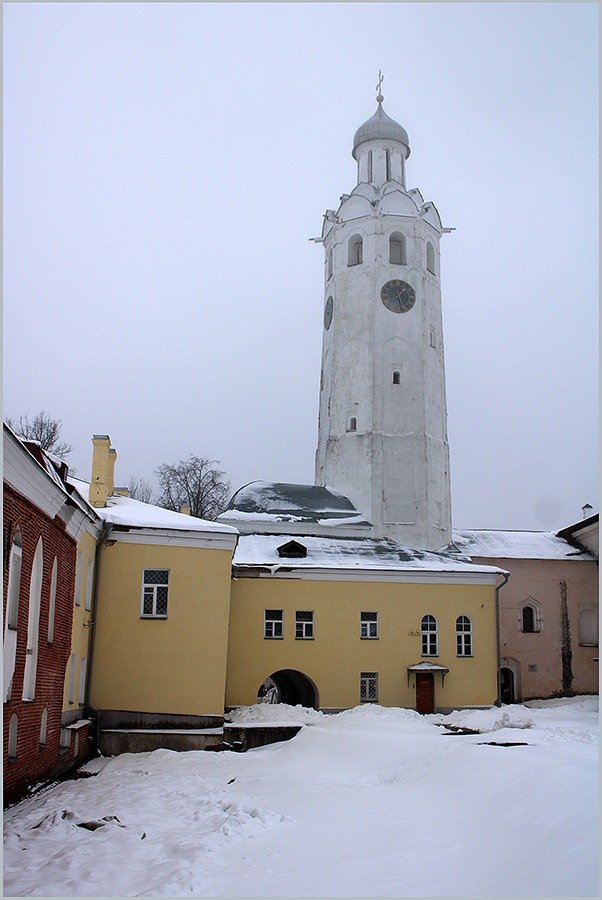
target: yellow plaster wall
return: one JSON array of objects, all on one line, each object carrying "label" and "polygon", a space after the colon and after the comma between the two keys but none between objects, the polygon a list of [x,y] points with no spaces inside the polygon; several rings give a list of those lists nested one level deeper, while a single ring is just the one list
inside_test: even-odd
[{"label": "yellow plaster wall", "polygon": [[[494,585],[411,584],[370,582],[311,581],[276,578],[238,578],[232,585],[226,700],[228,707],[255,703],[259,686],[267,676],[280,669],[295,669],[307,675],[318,687],[320,708],[348,708],[359,704],[360,672],[376,671],[379,675],[379,703],[385,706],[415,707],[414,677],[408,682],[407,666],[422,661],[420,627],[422,617],[428,613],[437,617],[439,628],[439,656],[426,658],[450,669],[442,687],[440,675],[435,675],[435,703],[437,707],[489,705],[497,700],[497,659]],[[473,658],[456,657],[456,618],[463,614],[471,617],[473,628]],[[264,609],[284,609],[284,640],[268,640],[264,637]],[[314,640],[295,640],[295,610],[314,610]],[[377,611],[379,615],[379,640],[360,640],[360,611]]]},{"label": "yellow plaster wall", "polygon": [[[92,619],[92,610],[86,610],[86,602],[88,571],[88,562],[92,560],[92,581],[94,577],[94,565],[96,546],[96,539],[91,533],[85,532],[78,543],[76,573],[76,587],[79,580],[79,604],[75,604],[76,596],[73,597],[74,607],[70,655],[66,670],[63,699],[63,712],[72,711],[81,707],[80,698],[80,686],[82,665],[89,666],[89,645],[91,629],[89,625]],[[73,699],[69,700],[70,694],[71,669],[75,663]]]},{"label": "yellow plaster wall", "polygon": [[[184,715],[223,715],[232,551],[225,550],[117,543],[102,548],[91,704],[100,709]],[[141,618],[142,579],[144,568],[170,570],[167,619]]]}]

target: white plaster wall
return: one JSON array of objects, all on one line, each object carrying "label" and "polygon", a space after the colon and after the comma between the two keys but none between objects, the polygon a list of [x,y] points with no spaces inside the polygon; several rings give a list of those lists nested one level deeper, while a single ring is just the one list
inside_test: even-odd
[{"label": "white plaster wall", "polygon": [[[376,189],[374,206],[365,197],[371,186],[360,184],[357,194],[344,199],[324,243],[325,255],[333,248],[333,275],[325,283],[324,300],[333,295],[334,310],[331,328],[324,332],[316,480],[344,492],[374,525],[376,536],[388,536],[411,546],[436,549],[451,541],[451,511],[440,280],[426,270],[426,244],[429,239],[435,248],[436,269],[439,273],[439,232],[431,222],[438,220],[438,212],[428,210],[429,222],[425,222],[425,209],[418,210],[415,200],[422,197],[415,190],[410,197],[400,186],[388,192],[379,205]],[[416,305],[408,312],[396,315],[385,308],[379,296],[383,284],[394,277],[409,282],[417,293]],[[400,230],[406,237],[406,266],[389,263],[389,235]],[[348,240],[357,233],[363,238],[363,263],[348,267]],[[346,431],[351,415],[357,417],[357,433]],[[392,384],[392,371],[401,371],[401,385]],[[431,347],[431,327],[434,331],[435,347]]]}]

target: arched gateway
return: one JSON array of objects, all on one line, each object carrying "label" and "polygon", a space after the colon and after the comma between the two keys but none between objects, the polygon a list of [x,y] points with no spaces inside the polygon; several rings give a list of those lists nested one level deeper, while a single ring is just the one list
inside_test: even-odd
[{"label": "arched gateway", "polygon": [[291,669],[283,669],[272,673],[262,684],[258,693],[258,697],[265,696],[266,691],[275,686],[275,701],[291,705],[300,705],[310,708],[319,709],[319,695],[315,683],[306,675],[299,671]]}]

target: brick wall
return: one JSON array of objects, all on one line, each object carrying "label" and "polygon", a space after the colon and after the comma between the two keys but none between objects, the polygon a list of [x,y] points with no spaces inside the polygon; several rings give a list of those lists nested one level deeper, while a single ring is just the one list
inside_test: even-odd
[{"label": "brick wall", "polygon": [[[60,753],[60,739],[62,702],[65,673],[70,651],[76,564],[76,543],[66,532],[62,521],[50,519],[27,499],[5,484],[4,489],[4,567],[3,606],[5,623],[6,615],[10,549],[17,525],[21,530],[22,548],[22,565],[17,633],[16,663],[10,699],[4,703],[4,789],[5,803],[12,802],[25,794],[29,786],[48,777],[65,762],[65,754]],[[43,547],[43,566],[35,695],[33,700],[22,700],[27,643],[30,580],[34,555],[41,536]],[[53,643],[48,643],[48,627],[52,568],[55,556],[58,560],[58,570]],[[16,758],[9,760],[8,751],[10,720],[15,713],[18,718]],[[40,730],[44,708],[48,710],[45,745],[40,745]],[[88,742],[80,737],[80,746]]]}]

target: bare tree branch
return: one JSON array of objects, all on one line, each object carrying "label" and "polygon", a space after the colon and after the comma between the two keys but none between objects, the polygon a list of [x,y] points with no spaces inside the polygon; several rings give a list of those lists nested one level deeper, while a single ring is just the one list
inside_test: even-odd
[{"label": "bare tree branch", "polygon": [[181,460],[177,465],[163,464],[156,471],[159,487],[158,505],[178,512],[182,506],[189,506],[192,516],[211,520],[215,519],[227,504],[230,494],[230,484],[227,480],[224,472],[217,468],[219,462],[190,454],[188,460]]},{"label": "bare tree branch", "polygon": [[145,503],[151,503],[153,495],[153,488],[151,483],[145,479],[132,476],[128,481],[127,486],[129,497]]},{"label": "bare tree branch", "polygon": [[18,436],[28,440],[38,441],[43,449],[63,459],[72,451],[73,447],[65,442],[59,440],[63,422],[59,419],[53,419],[43,410],[36,414],[31,422],[27,416],[21,417],[17,420],[7,419],[7,424]]}]

